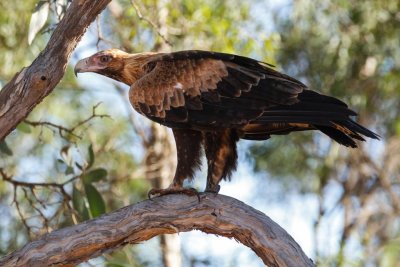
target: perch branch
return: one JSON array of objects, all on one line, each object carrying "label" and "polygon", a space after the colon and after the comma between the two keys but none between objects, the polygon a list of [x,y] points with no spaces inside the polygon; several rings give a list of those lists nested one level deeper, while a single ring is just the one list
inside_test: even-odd
[{"label": "perch branch", "polygon": [[99,0],[95,1],[85,0],[74,0],[67,10],[63,18],[58,24],[50,38],[46,47],[32,63],[29,67],[24,68],[12,78],[13,79],[0,90],[0,141],[4,139],[31,111],[40,102],[52,91],[62,78],[65,72],[68,60],[74,49],[89,25],[111,0]]},{"label": "perch branch", "polygon": [[267,265],[271,267],[278,266],[315,266],[289,234],[277,224],[264,214],[245,204],[233,198],[209,193],[202,193],[200,203],[197,198],[184,195],[170,195],[140,202],[88,221],[52,232],[43,236],[37,240],[6,256],[0,260],[0,266],[64,266],[79,263],[125,245],[139,243],[161,234],[167,234],[197,230],[212,234],[233,238],[252,249],[263,261]]}]

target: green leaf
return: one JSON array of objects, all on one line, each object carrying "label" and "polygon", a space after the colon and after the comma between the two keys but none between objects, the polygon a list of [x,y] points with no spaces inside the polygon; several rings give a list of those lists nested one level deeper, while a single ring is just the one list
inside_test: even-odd
[{"label": "green leaf", "polygon": [[89,169],[93,164],[95,159],[94,153],[92,145],[92,143],[88,148],[89,159],[87,168]]},{"label": "green leaf", "polygon": [[35,10],[31,17],[29,28],[28,37],[28,44],[30,45],[37,34],[42,28],[45,24],[47,20],[50,6],[48,2],[42,1],[40,1],[37,5]]},{"label": "green leaf", "polygon": [[89,205],[90,211],[93,218],[97,217],[102,214],[105,213],[105,203],[101,195],[93,185],[89,184],[85,184],[84,186]]},{"label": "green leaf", "polygon": [[21,122],[23,123],[18,124],[17,128],[16,126],[17,130],[18,130],[24,133],[31,133],[31,129],[30,125],[27,124],[27,123]]},{"label": "green leaf", "polygon": [[1,152],[7,155],[8,156],[12,156],[13,154],[12,150],[10,149],[5,141],[1,141],[3,142],[0,142],[0,152]]},{"label": "green leaf", "polygon": [[398,119],[395,123],[395,130],[397,135],[400,136],[400,119]]},{"label": "green leaf", "polygon": [[68,166],[65,171],[66,176],[67,175],[75,173],[74,172],[73,168],[70,166]]},{"label": "green leaf", "polygon": [[90,184],[94,182],[97,182],[101,180],[105,180],[107,175],[107,170],[106,170],[102,168],[97,168],[99,169],[95,169],[83,175],[82,179],[84,184]]},{"label": "green leaf", "polygon": [[73,185],[72,200],[74,209],[78,212],[79,215],[82,220],[86,220],[90,218],[88,209],[87,208],[84,201],[84,198],[81,192],[74,186]]}]

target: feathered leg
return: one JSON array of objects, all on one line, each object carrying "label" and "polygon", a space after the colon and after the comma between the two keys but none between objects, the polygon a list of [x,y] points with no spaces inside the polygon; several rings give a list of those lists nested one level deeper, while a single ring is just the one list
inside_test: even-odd
[{"label": "feathered leg", "polygon": [[237,151],[236,144],[239,139],[238,135],[236,130],[230,129],[224,129],[226,130],[211,132],[204,132],[203,136],[206,158],[207,158],[208,168],[206,192],[211,192],[218,193],[220,188],[219,183],[222,179],[229,179],[232,173],[236,169],[237,163]]},{"label": "feathered leg", "polygon": [[183,183],[185,179],[192,180],[195,172],[200,166],[201,160],[201,150],[202,136],[201,132],[187,129],[173,129],[173,132],[176,144],[177,154],[177,166],[174,178],[172,184],[168,188],[164,189],[158,189],[154,188],[150,190],[148,194],[149,198],[155,195],[162,195],[180,193],[191,195],[198,195],[197,191],[192,188],[183,188]]}]

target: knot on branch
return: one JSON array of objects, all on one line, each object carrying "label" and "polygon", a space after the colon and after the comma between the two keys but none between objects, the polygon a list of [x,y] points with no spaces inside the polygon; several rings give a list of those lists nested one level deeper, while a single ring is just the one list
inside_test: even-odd
[{"label": "knot on branch", "polygon": [[46,90],[49,84],[50,80],[47,79],[47,74],[46,74],[42,71],[40,71],[35,73],[32,75],[31,86],[32,84],[31,88],[37,91],[41,91]]}]

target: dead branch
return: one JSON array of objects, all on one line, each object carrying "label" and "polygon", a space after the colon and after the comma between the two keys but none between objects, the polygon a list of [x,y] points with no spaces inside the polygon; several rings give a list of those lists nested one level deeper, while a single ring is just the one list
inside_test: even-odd
[{"label": "dead branch", "polygon": [[39,240],[29,243],[22,248],[6,256],[0,260],[0,266],[47,266],[54,265],[63,266],[79,263],[125,245],[139,243],[161,234],[167,234],[197,230],[230,238],[234,238],[243,244],[249,247],[269,266],[315,266],[311,260],[306,256],[300,247],[286,231],[264,214],[245,204],[233,198],[209,193],[202,193],[200,203],[197,198],[184,195],[170,195],[144,201],[118,210],[86,222],[52,232],[43,236]]},{"label": "dead branch", "polygon": [[169,42],[165,35],[160,31],[159,26],[158,26],[152,21],[144,16],[140,10],[139,6],[137,4],[134,0],[131,0],[131,3],[133,7],[135,10],[136,14],[140,20],[144,21],[150,24],[150,25],[157,33],[160,38],[164,41],[167,46],[172,47],[172,46],[171,42]]},{"label": "dead branch", "polygon": [[97,115],[96,110],[101,103],[102,102],[100,102],[93,106],[92,111],[92,115],[81,121],[80,121],[70,128],[54,123],[46,121],[32,121],[25,119],[24,122],[29,125],[35,127],[45,127],[57,129],[60,136],[70,142],[69,137],[65,135],[68,134],[82,140],[82,136],[76,134],[75,131],[76,129],[85,124],[96,118],[107,118],[111,119],[110,115],[106,114],[98,114]]},{"label": "dead branch", "polygon": [[49,183],[43,182],[44,183],[36,182],[26,182],[14,180],[13,181],[12,177],[7,175],[3,169],[4,168],[0,168],[0,177],[1,175],[3,181],[7,182],[14,185],[14,187],[19,187],[17,186],[26,187],[33,189],[37,187],[55,187],[64,190],[64,186],[69,183],[79,178],[81,176],[75,176],[69,179],[62,183],[48,182]]},{"label": "dead branch", "polygon": [[29,113],[32,109],[46,97],[55,87],[64,75],[68,60],[74,49],[89,25],[111,0],[100,0],[96,1],[84,0],[74,0],[67,10],[63,18],[58,24],[53,33],[46,47],[32,63],[29,67],[24,68],[14,76],[12,80],[4,86],[0,93],[0,141],[4,139]]},{"label": "dead branch", "polygon": [[[27,218],[22,211],[21,204],[18,200],[17,194],[17,189],[21,188],[24,194],[24,198],[29,204],[31,208],[37,212],[44,225],[44,228],[48,230],[49,228],[50,222],[54,220],[58,213],[58,210],[52,217],[48,218],[41,209],[37,207],[35,203],[37,203],[42,207],[40,208],[46,209],[46,204],[40,199],[39,199],[35,192],[35,189],[40,188],[46,188],[52,191],[52,192],[56,192],[62,196],[60,203],[64,204],[67,208],[71,214],[73,222],[77,222],[75,212],[70,203],[71,197],[67,192],[65,186],[80,178],[80,175],[75,176],[61,183],[49,182],[26,182],[22,181],[14,180],[12,176],[7,175],[3,168],[0,168],[0,176],[3,181],[8,183],[13,186],[13,198],[12,203],[15,204],[16,209],[21,221],[26,229],[29,236],[34,238],[34,234],[32,228],[28,223],[29,217]],[[60,206],[59,211],[63,210],[62,206]],[[31,194],[31,196],[28,195],[28,189]],[[39,227],[34,227],[39,229]]]}]

